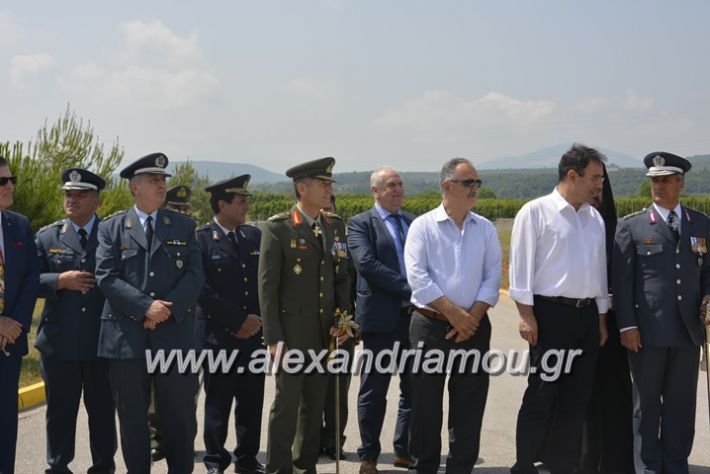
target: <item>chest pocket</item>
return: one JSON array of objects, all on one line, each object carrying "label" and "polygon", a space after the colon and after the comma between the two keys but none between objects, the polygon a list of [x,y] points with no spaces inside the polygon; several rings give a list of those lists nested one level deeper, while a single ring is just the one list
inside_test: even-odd
[{"label": "chest pocket", "polygon": [[638,256],[651,256],[659,254],[663,252],[663,244],[640,244],[636,246]]}]

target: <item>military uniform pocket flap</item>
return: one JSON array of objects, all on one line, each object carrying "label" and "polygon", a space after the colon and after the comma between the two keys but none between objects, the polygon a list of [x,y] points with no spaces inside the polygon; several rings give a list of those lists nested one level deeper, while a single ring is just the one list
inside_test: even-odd
[{"label": "military uniform pocket flap", "polygon": [[124,260],[135,256],[139,253],[137,249],[126,249],[122,251],[121,255],[121,259]]},{"label": "military uniform pocket flap", "polygon": [[641,244],[637,246],[637,255],[644,256],[650,256],[658,254],[663,252],[663,244]]}]

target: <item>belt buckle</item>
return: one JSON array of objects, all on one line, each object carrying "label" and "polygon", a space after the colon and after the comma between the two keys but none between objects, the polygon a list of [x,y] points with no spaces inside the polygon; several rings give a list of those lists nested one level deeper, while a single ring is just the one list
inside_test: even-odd
[{"label": "belt buckle", "polygon": [[578,310],[579,309],[586,307],[588,304],[588,298],[583,298],[585,299],[577,299],[575,306]]}]

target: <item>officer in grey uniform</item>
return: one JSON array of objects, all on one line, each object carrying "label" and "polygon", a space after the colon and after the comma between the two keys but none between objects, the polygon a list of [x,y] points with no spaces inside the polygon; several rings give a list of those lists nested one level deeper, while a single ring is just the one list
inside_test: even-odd
[{"label": "officer in grey uniform", "polygon": [[40,264],[40,282],[39,297],[46,298],[34,346],[41,352],[40,364],[46,391],[47,473],[67,473],[75,452],[76,421],[82,392],[89,422],[89,434],[92,462],[91,473],[113,473],[115,468],[114,457],[117,447],[114,406],[108,374],[108,360],[97,357],[100,317],[105,301],[94,278],[98,226],[101,219],[95,214],[100,202],[99,194],[106,184],[101,177],[85,169],[73,168],[63,171],[64,211],[67,217],[38,230],[36,242]]},{"label": "officer in grey uniform", "polygon": [[710,294],[710,261],[707,257],[710,220],[704,215],[680,204],[679,198],[684,186],[684,174],[690,170],[691,163],[680,157],[666,152],[654,152],[644,158],[651,182],[653,203],[649,208],[626,217],[618,224],[612,261],[614,280],[614,303],[622,345],[628,349],[633,383],[635,468],[637,473],[688,473],[687,459],[691,452],[694,434],[699,352],[704,340],[704,327],[700,316],[701,304],[706,304]]},{"label": "officer in grey uniform", "polygon": [[[259,298],[262,310],[264,341],[272,354],[276,354],[278,348],[301,351],[308,361],[307,350],[322,351],[329,348],[332,331],[340,344],[347,340],[347,335],[333,330],[335,309],[349,310],[349,278],[347,266],[347,249],[344,223],[337,215],[320,210],[329,205],[332,192],[332,169],[335,162],[334,158],[325,158],[305,163],[287,170],[286,175],[294,180],[297,202],[290,211],[272,216],[262,230],[259,266]],[[276,374],[275,398],[270,412],[267,451],[267,472],[289,474],[293,472],[314,473],[320,446],[319,441],[328,377],[322,374],[287,373],[281,368]]]},{"label": "officer in grey uniform", "polygon": [[[154,384],[155,383],[151,382],[150,395],[150,403],[148,411],[148,416],[151,447],[151,457],[153,461],[157,461],[161,460],[165,457],[160,426],[160,420],[157,413]],[[188,215],[191,207],[189,200],[192,193],[190,187],[186,185],[176,185],[167,190],[166,197],[165,207]],[[196,336],[199,337],[199,333],[196,326]]]},{"label": "officer in grey uniform", "polygon": [[128,179],[135,206],[105,219],[99,226],[96,279],[107,300],[102,313],[98,355],[109,358],[109,375],[120,422],[121,444],[126,465],[130,473],[149,473],[151,460],[147,415],[150,377],[154,378],[158,413],[162,423],[165,454],[170,473],[189,473],[193,471],[194,439],[196,432],[195,397],[198,386],[196,366],[181,374],[175,366],[149,374],[147,368],[147,356],[155,357],[161,350],[166,358],[172,353],[182,356],[195,347],[194,332],[194,308],[204,281],[200,253],[195,236],[195,223],[190,217],[175,211],[161,208],[166,196],[167,157],[161,153],[153,153],[134,162],[121,171],[120,177]]},{"label": "officer in grey uniform", "polygon": [[264,466],[255,458],[259,452],[265,376],[264,372],[251,372],[248,365],[256,353],[263,350],[260,312],[257,288],[257,276],[261,230],[245,223],[249,206],[247,186],[251,175],[247,174],[217,182],[204,189],[211,195],[210,202],[214,215],[213,221],[197,229],[197,238],[202,254],[205,282],[198,304],[197,318],[203,321],[202,347],[216,353],[221,350],[238,351],[238,359],[227,373],[204,370],[205,394],[204,429],[205,455],[203,459],[209,474],[223,473],[232,461],[231,453],[225,449],[232,405],[235,402],[234,416],[237,445],[234,451],[236,472],[243,474],[264,474]]}]

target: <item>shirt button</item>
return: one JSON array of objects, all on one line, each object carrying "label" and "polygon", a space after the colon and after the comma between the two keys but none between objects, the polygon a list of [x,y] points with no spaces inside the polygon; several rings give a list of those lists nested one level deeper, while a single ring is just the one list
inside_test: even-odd
[{"label": "shirt button", "polygon": [[678,295],[677,297],[678,301],[681,301],[682,299],[682,295]]},{"label": "shirt button", "polygon": [[154,277],[154,272],[151,271],[149,274],[150,277]]}]

